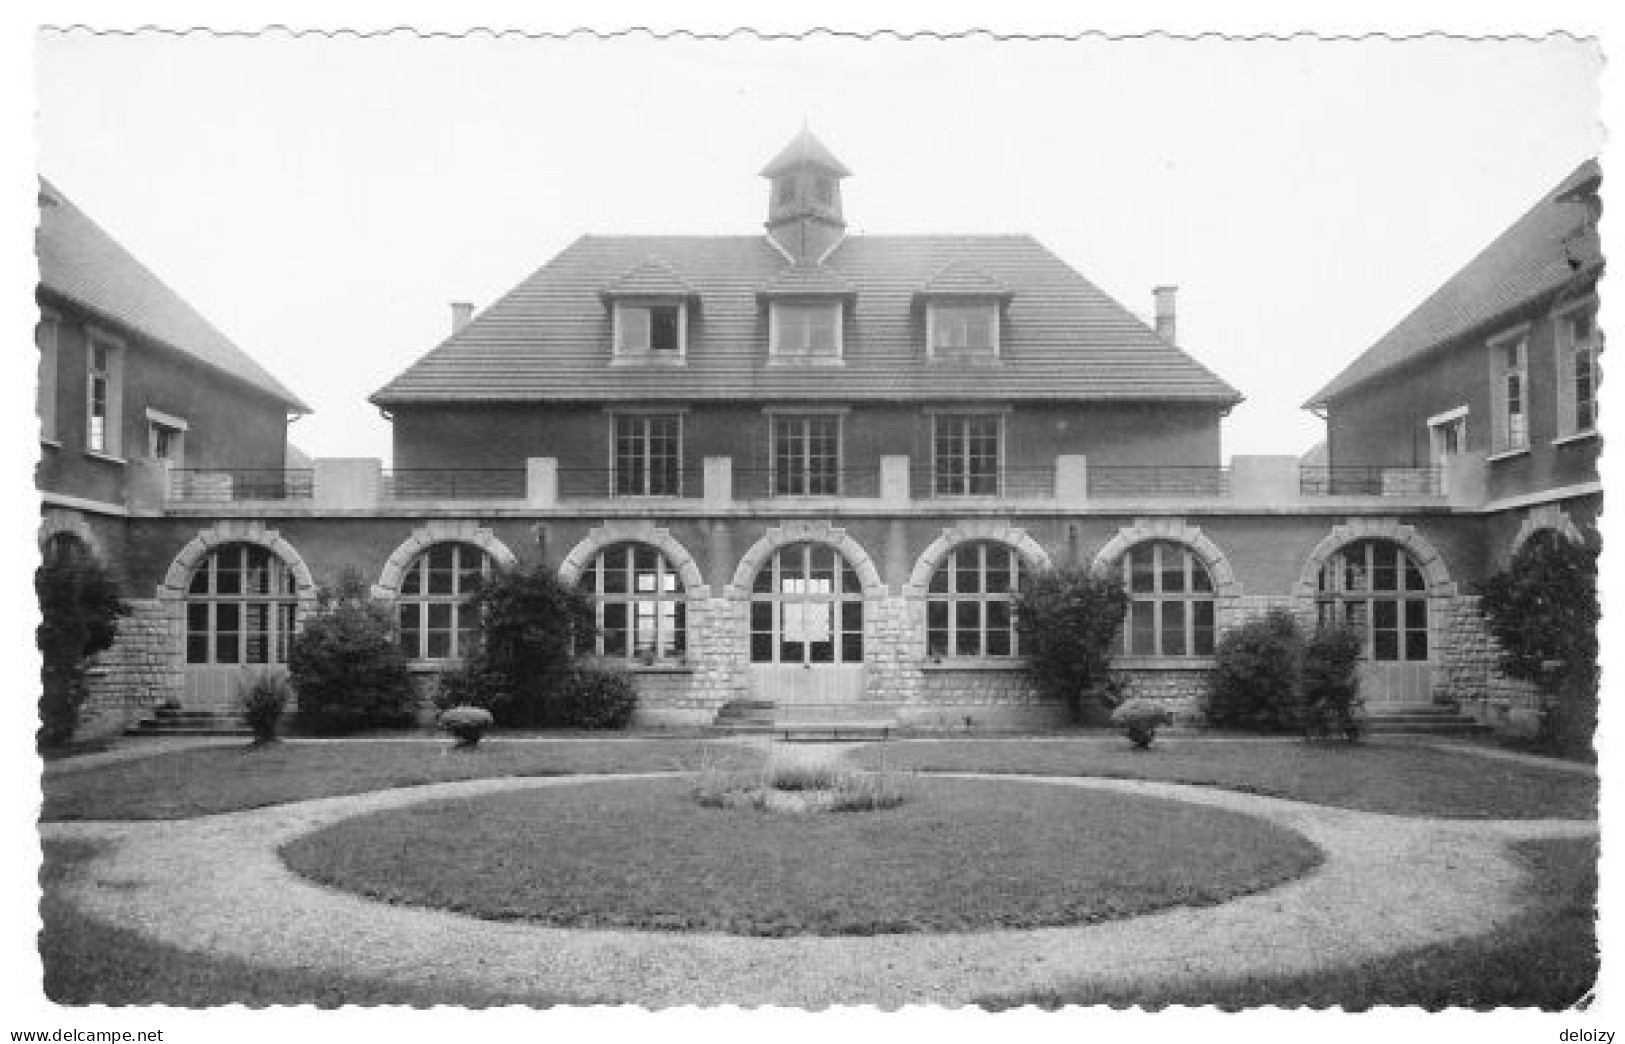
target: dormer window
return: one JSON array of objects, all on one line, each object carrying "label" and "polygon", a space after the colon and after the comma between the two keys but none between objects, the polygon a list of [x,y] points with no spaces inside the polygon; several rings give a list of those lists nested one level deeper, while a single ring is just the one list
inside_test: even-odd
[{"label": "dormer window", "polygon": [[927,319],[928,354],[932,356],[999,355],[999,310],[996,302],[958,303],[933,302],[928,306]]},{"label": "dormer window", "polygon": [[685,355],[687,318],[685,306],[675,303],[617,303],[615,307],[615,352],[620,357],[681,359]]},{"label": "dormer window", "polygon": [[841,320],[841,301],[776,301],[771,304],[770,320],[771,324],[770,339],[772,356],[788,358],[839,358],[842,353]]}]

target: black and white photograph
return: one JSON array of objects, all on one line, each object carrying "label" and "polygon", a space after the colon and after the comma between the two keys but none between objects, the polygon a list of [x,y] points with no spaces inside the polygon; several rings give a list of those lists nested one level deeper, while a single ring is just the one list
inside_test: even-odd
[{"label": "black and white photograph", "polygon": [[288,1006],[559,1016],[570,1009],[930,1009],[1087,1028],[1087,1011],[1227,1011],[1232,1034],[1270,1008],[1341,1019],[1401,1008],[1407,1036],[1471,1031],[1470,1012],[1517,1010],[1524,1041],[1611,1041],[1598,915],[1603,589],[1605,46],[1585,23],[1524,34],[919,33],[525,32],[97,30],[68,20],[33,26],[29,208],[32,353],[14,352],[19,495],[13,574],[16,757],[39,800],[17,816],[20,1019],[5,1031],[94,1026],[140,1034],[216,1009],[216,1034]]}]

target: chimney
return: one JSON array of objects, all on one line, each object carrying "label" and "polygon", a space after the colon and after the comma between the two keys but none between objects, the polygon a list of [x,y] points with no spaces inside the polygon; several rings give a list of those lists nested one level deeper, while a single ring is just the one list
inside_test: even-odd
[{"label": "chimney", "polygon": [[452,331],[454,335],[462,331],[472,319],[475,305],[468,302],[453,302],[451,306],[452,314]]},{"label": "chimney", "polygon": [[1176,302],[1177,286],[1165,285],[1154,287],[1153,292],[1155,307],[1155,330],[1158,336],[1170,345],[1177,345],[1176,324]]}]

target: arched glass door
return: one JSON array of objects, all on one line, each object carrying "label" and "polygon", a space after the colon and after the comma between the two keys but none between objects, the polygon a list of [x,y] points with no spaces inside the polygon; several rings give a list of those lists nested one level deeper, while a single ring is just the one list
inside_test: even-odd
[{"label": "arched glass door", "polygon": [[863,692],[864,606],[861,585],[851,564],[832,546],[807,542],[782,546],[760,568],[753,583],[750,604],[750,658],[758,695],[778,703],[840,703],[858,700]]},{"label": "arched glass door", "polygon": [[1345,624],[1364,635],[1364,652],[1360,686],[1367,703],[1431,703],[1432,652],[1426,579],[1419,565],[1399,544],[1384,540],[1364,540],[1345,545],[1321,566],[1317,588],[1318,619],[1321,624]]}]

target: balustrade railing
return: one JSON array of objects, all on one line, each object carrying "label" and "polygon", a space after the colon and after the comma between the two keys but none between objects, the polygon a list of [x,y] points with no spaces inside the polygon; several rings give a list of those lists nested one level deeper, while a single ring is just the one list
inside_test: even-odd
[{"label": "balustrade railing", "polygon": [[784,470],[767,467],[748,467],[732,469],[733,498],[741,500],[810,498],[875,498],[881,496],[879,467],[820,470]]},{"label": "balustrade railing", "polygon": [[934,471],[928,466],[912,468],[910,480],[912,499],[934,499],[991,498],[1010,500],[1049,500],[1055,497],[1055,469],[1052,465],[1003,467],[993,471],[969,473],[949,468]]},{"label": "balustrade railing", "polygon": [[241,501],[292,501],[313,499],[315,486],[313,469],[231,469],[176,468],[168,471],[167,499],[175,502],[226,503]]},{"label": "balustrade railing", "polygon": [[1169,497],[1219,498],[1231,495],[1230,469],[1218,466],[1100,466],[1090,465],[1087,472],[1089,496],[1102,498]]},{"label": "balustrade railing", "polygon": [[661,469],[620,472],[605,468],[580,468],[560,467],[557,471],[558,497],[562,500],[640,498],[696,499],[703,494],[703,472],[697,468]]},{"label": "balustrade railing", "polygon": [[382,494],[385,500],[481,500],[524,499],[527,494],[527,474],[525,469],[447,469],[393,469],[382,472]]},{"label": "balustrade railing", "polygon": [[1300,492],[1305,496],[1348,496],[1393,497],[1438,496],[1443,494],[1442,468],[1434,467],[1395,467],[1352,465],[1323,466],[1300,466],[1299,473]]}]

